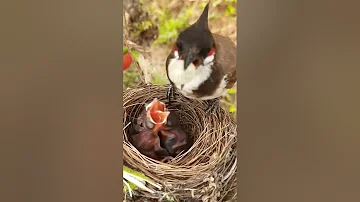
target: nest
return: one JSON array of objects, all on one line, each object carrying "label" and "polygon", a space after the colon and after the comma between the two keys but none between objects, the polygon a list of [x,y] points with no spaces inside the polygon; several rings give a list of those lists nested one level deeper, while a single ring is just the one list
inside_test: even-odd
[{"label": "nest", "polygon": [[[175,98],[170,106],[166,99],[166,92],[167,86],[163,86],[150,84],[145,84],[137,87],[128,89],[124,92],[123,99],[124,112],[123,117],[124,127],[123,132],[124,138],[123,149],[124,165],[129,167],[144,174],[156,183],[161,184],[163,188],[154,194],[138,191],[132,194],[138,197],[143,197],[147,199],[155,199],[155,201],[165,201],[170,195],[173,201],[236,201],[236,172],[237,168],[236,149],[236,124],[233,116],[225,110],[221,109],[214,115],[205,115],[205,111],[207,106],[207,102],[188,99],[174,91]],[[179,117],[183,127],[190,135],[194,141],[192,147],[184,153],[182,153],[170,161],[166,163],[154,160],[140,153],[129,141],[127,135],[131,126],[130,125],[141,111],[146,103],[151,102],[155,97],[166,104],[168,109],[175,112]],[[127,194],[126,198],[130,198]]]}]

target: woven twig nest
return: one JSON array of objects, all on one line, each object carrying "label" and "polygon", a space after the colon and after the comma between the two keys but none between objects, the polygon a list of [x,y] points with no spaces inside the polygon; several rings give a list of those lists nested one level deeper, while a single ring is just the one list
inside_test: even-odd
[{"label": "woven twig nest", "polygon": [[[124,165],[129,167],[144,174],[156,183],[163,185],[161,190],[154,189],[157,193],[151,194],[146,192],[136,191],[133,195],[162,201],[168,201],[165,199],[171,197],[173,201],[236,201],[236,138],[237,134],[235,121],[232,115],[223,109],[219,109],[217,115],[205,115],[207,104],[205,101],[190,100],[179,94],[175,90],[175,98],[170,106],[167,102],[166,97],[166,90],[168,86],[164,86],[148,84],[144,84],[135,88],[126,89],[123,96],[124,104],[123,103],[124,111],[123,117],[124,127],[123,131],[124,137],[123,149]],[[146,103],[151,102],[155,97],[166,104],[168,109],[175,112],[179,117],[183,127],[190,135],[194,139],[194,143],[190,149],[184,153],[180,154],[169,162],[165,163],[154,160],[140,153],[129,141],[127,136],[131,126],[130,125],[141,111]]]}]

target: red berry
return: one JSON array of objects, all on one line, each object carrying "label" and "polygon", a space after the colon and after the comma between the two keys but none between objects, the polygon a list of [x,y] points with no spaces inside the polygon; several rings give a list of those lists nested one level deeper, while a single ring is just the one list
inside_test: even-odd
[{"label": "red berry", "polygon": [[132,62],[132,58],[130,54],[128,53],[127,53],[123,55],[123,70],[125,70],[129,68]]}]

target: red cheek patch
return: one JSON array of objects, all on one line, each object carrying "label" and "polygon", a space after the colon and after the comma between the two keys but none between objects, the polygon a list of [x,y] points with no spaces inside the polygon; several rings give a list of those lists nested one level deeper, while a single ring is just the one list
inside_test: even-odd
[{"label": "red cheek patch", "polygon": [[179,50],[178,49],[176,45],[176,42],[173,46],[173,50],[175,51]]},{"label": "red cheek patch", "polygon": [[208,54],[208,56],[211,56],[215,53],[215,49],[213,47]]}]

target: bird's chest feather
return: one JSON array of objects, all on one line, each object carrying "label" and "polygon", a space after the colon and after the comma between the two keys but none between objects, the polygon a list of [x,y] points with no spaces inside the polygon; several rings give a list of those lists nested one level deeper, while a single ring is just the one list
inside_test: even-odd
[{"label": "bird's chest feather", "polygon": [[200,85],[210,78],[212,71],[212,67],[213,63],[212,62],[208,62],[203,65],[198,66],[197,69],[192,63],[185,71],[184,68],[184,62],[183,60],[171,59],[168,68],[168,74],[169,78],[180,91],[181,92],[185,95],[190,95],[194,92],[193,91],[198,89]]}]

